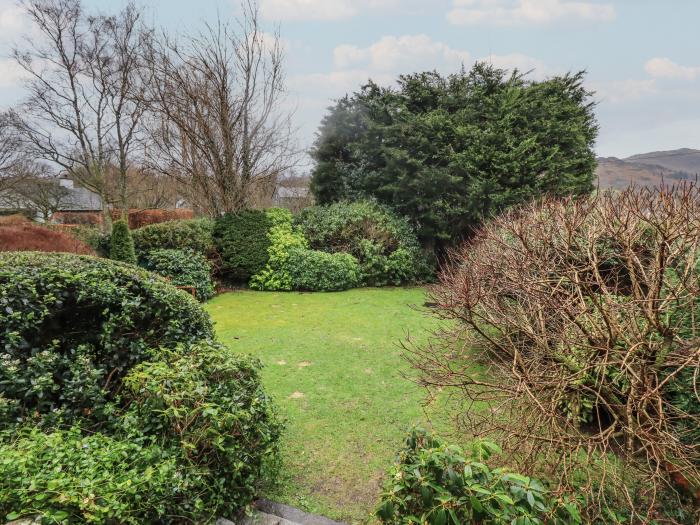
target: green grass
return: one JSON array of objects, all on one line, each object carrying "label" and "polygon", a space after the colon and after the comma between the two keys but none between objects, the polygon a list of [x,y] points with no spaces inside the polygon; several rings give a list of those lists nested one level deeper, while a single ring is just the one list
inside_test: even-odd
[{"label": "green grass", "polygon": [[412,339],[424,340],[436,323],[423,308],[424,292],[421,288],[356,289],[337,293],[271,293],[242,291],[221,295],[207,304],[221,340],[239,352],[252,354],[260,358],[265,366],[262,373],[267,391],[274,397],[287,424],[282,446],[283,465],[280,483],[268,490],[267,497],[337,519],[358,523],[369,521],[375,509],[385,474],[410,427],[416,423],[428,426],[422,405],[424,391],[401,375],[410,368],[401,357],[400,343],[410,333]]}]

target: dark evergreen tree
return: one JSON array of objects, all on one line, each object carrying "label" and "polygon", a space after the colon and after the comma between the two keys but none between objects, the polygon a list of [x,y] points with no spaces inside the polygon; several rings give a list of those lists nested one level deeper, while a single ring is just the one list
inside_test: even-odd
[{"label": "dark evergreen tree", "polygon": [[401,76],[397,88],[383,88],[371,81],[358,92],[340,99],[323,119],[312,153],[316,163],[312,179],[312,189],[319,204],[370,197],[392,207],[412,220],[424,246],[439,249],[452,244],[469,235],[482,220],[512,205],[544,195],[582,194],[592,191],[595,166],[593,147],[598,130],[590,94],[583,86],[584,71],[540,81],[532,81],[516,71],[511,73],[479,62],[473,69],[444,77],[434,71]]},{"label": "dark evergreen tree", "polygon": [[137,260],[135,252],[134,242],[129,229],[127,222],[123,220],[118,220],[113,224],[110,246],[110,259],[125,262],[132,264],[136,264]]}]

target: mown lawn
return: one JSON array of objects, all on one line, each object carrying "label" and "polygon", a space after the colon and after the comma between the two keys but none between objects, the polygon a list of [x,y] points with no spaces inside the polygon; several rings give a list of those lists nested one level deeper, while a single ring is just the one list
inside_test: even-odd
[{"label": "mown lawn", "polygon": [[[270,489],[267,497],[341,520],[357,523],[369,521],[376,506],[385,471],[389,467],[409,428],[415,424],[428,425],[422,405],[424,391],[402,376],[410,368],[402,358],[399,343],[410,333],[412,339],[425,340],[428,330],[436,324],[424,307],[424,291],[419,288],[385,288],[381,289],[361,289],[336,293],[270,293],[246,291],[228,293],[217,297],[207,304],[220,338],[234,349],[258,356],[264,364],[263,377],[267,390],[275,399],[288,423],[283,440],[283,473],[277,487]],[[428,406],[427,413],[442,412]]]}]

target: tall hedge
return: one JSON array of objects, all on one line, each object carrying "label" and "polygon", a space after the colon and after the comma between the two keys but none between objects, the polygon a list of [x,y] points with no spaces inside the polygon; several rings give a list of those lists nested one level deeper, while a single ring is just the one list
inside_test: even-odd
[{"label": "tall hedge", "polygon": [[228,279],[242,283],[248,281],[250,277],[261,271],[265,266],[268,260],[268,249],[270,245],[268,233],[273,224],[273,220],[266,211],[258,210],[250,210],[232,214],[227,214],[217,219],[214,227],[213,236],[216,248],[221,258],[221,272]]},{"label": "tall hedge", "polygon": [[110,258],[114,260],[132,264],[136,264],[137,260],[135,251],[134,242],[127,223],[123,220],[119,220],[114,223],[112,231],[110,249]]}]

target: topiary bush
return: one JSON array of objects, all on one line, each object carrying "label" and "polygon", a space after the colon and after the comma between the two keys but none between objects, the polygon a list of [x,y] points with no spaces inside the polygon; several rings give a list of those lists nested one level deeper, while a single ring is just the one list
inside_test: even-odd
[{"label": "topiary bush", "polygon": [[232,214],[227,214],[217,219],[214,226],[213,235],[216,248],[221,258],[221,272],[226,278],[238,282],[246,282],[254,275],[263,270],[269,258],[268,251],[270,244],[268,234],[274,223],[269,211],[255,210],[250,210]]},{"label": "topiary bush", "polygon": [[123,220],[119,220],[114,223],[110,240],[110,259],[124,262],[135,265],[137,261],[135,252],[134,243],[127,223]]},{"label": "topiary bush", "polygon": [[0,412],[5,425],[34,420],[34,414],[39,413],[44,422],[60,421],[68,423],[87,414],[92,421],[101,422],[111,418],[109,404],[120,387],[121,379],[132,366],[152,357],[152,349],[213,337],[213,330],[208,316],[191,296],[174,288],[158,276],[134,266],[91,257],[31,252],[13,253],[0,253],[0,378]]},{"label": "topiary bush", "polygon": [[358,286],[360,279],[360,268],[357,261],[352,255],[345,253],[329,253],[321,251],[295,248],[290,250],[288,259],[285,266],[291,279],[291,285],[294,290],[311,291],[333,291],[346,290]]},{"label": "topiary bush", "polygon": [[142,263],[145,268],[166,278],[173,284],[177,286],[186,286],[193,287],[197,298],[201,301],[205,301],[214,295],[214,286],[211,275],[212,265],[203,254],[189,250],[159,249],[148,252],[144,257]]},{"label": "topiary bush", "polygon": [[490,468],[485,462],[495,452],[499,451],[497,446],[488,442],[476,442],[468,452],[454,445],[449,446],[418,428],[410,434],[391,471],[386,491],[381,495],[381,505],[376,515],[382,523],[397,525],[411,524],[460,525],[474,522],[483,525],[518,524],[541,525],[573,525],[582,523],[576,501],[562,500],[547,490],[541,481],[500,468]]},{"label": "topiary bush", "polygon": [[295,221],[307,238],[312,249],[335,253],[350,253],[359,261],[361,272],[362,285],[371,286],[399,285],[412,282],[426,273],[426,265],[414,232],[406,219],[399,217],[387,208],[371,201],[338,202],[327,206],[316,206],[304,209]]},{"label": "topiary bush", "polygon": [[132,231],[135,247],[138,255],[142,257],[152,250],[161,249],[167,249],[190,250],[211,257],[215,251],[213,237],[214,221],[206,218],[186,220],[173,220],[144,226]]},{"label": "topiary bush", "polygon": [[0,515],[15,517],[39,515],[44,520],[103,523],[206,523],[222,515],[233,517],[252,501],[270,465],[274,463],[281,426],[259,380],[259,362],[238,356],[214,341],[209,318],[193,298],[154,274],[130,265],[88,257],[31,253],[0,254],[0,462]]}]

